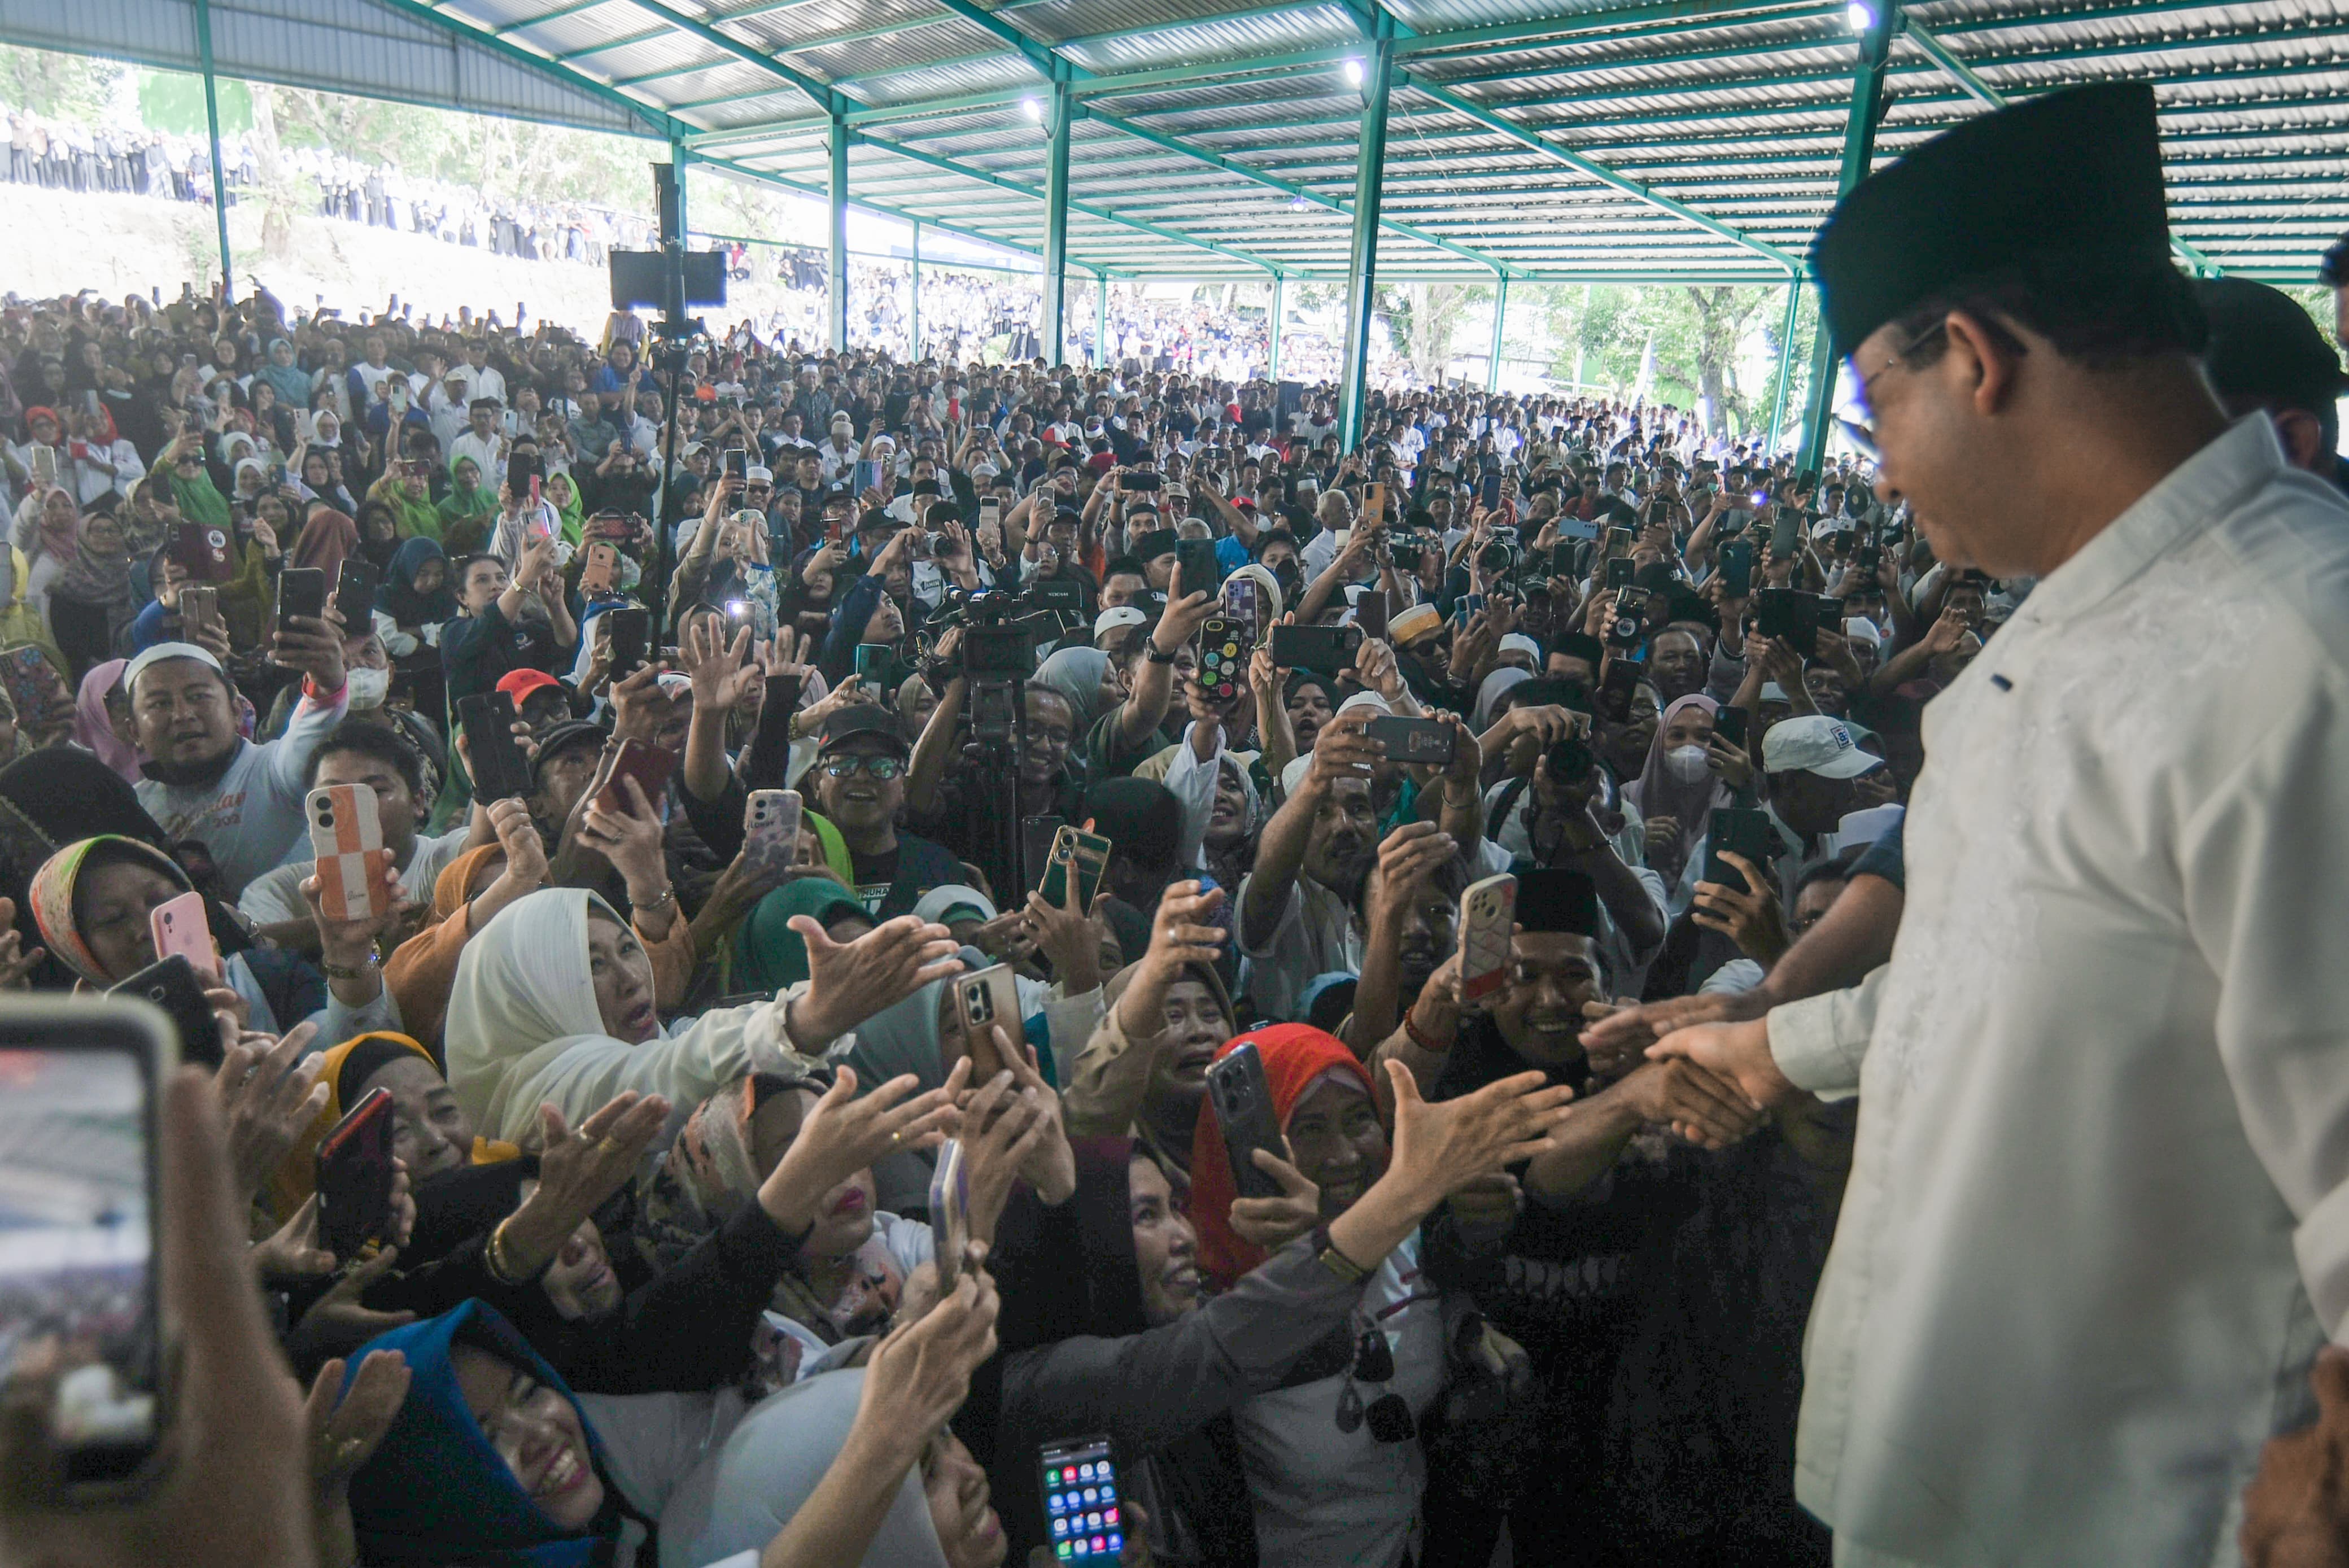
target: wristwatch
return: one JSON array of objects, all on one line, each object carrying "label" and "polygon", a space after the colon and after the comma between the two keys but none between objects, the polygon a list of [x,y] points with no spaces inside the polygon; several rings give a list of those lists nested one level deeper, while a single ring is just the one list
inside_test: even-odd
[{"label": "wristwatch", "polygon": [[1146,644],[1145,655],[1149,662],[1155,664],[1173,665],[1179,655],[1175,653],[1161,652],[1154,641]]}]

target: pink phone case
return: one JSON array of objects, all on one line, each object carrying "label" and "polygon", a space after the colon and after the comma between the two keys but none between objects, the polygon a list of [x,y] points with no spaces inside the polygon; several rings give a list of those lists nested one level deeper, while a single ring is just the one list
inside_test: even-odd
[{"label": "pink phone case", "polygon": [[746,803],[744,856],[747,866],[753,871],[784,873],[796,862],[802,807],[801,794],[792,790],[762,789],[751,792]]},{"label": "pink phone case", "polygon": [[174,898],[150,912],[150,930],[157,959],[183,955],[200,974],[218,982],[222,972],[218,953],[209,929],[202,894],[191,892]]}]

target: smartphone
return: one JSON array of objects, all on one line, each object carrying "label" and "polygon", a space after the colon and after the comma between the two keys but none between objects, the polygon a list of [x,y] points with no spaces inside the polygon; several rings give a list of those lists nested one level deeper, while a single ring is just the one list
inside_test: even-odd
[{"label": "smartphone", "polygon": [[1749,733],[1749,715],[1745,709],[1732,706],[1722,706],[1714,715],[1714,732],[1742,749],[1745,748]]},{"label": "smartphone", "polygon": [[1176,547],[1176,567],[1185,594],[1204,592],[1214,592],[1221,580],[1221,572],[1216,557],[1214,542],[1210,540],[1180,540]]},{"label": "smartphone", "polygon": [[202,893],[191,891],[170,900],[150,911],[150,935],[157,958],[183,955],[210,985],[219,984],[222,969],[208,923],[205,902]]},{"label": "smartphone", "polygon": [[607,593],[616,591],[619,556],[616,547],[607,542],[597,542],[587,546],[578,585],[584,593]]},{"label": "smartphone", "polygon": [[1304,668],[1332,676],[1351,666],[1364,635],[1360,626],[1342,624],[1334,626],[1275,625],[1272,632],[1271,652],[1274,664],[1282,668]]},{"label": "smartphone", "polygon": [[319,1142],[316,1155],[318,1245],[334,1253],[338,1266],[357,1260],[368,1243],[389,1237],[393,1217],[395,1109],[389,1090],[379,1087],[369,1091]]},{"label": "smartphone", "polygon": [[1374,529],[1383,526],[1386,517],[1387,486],[1382,482],[1373,482],[1365,485],[1363,503],[1361,515],[1362,527]]},{"label": "smartphone", "polygon": [[374,602],[380,579],[379,570],[370,562],[355,553],[344,560],[336,584],[334,604],[347,636],[359,636],[371,629]]},{"label": "smartphone", "polygon": [[1242,1044],[1217,1059],[1207,1070],[1207,1099],[1224,1139],[1230,1171],[1238,1196],[1258,1198],[1279,1196],[1282,1188],[1272,1175],[1257,1168],[1250,1156],[1259,1148],[1286,1161],[1288,1153],[1259,1057],[1254,1044]]},{"label": "smartphone", "polygon": [[26,999],[0,1007],[0,1186],[11,1194],[5,1289],[0,1289],[0,1381],[14,1377],[25,1361],[50,1361],[58,1371],[56,1397],[43,1414],[68,1489],[92,1499],[134,1491],[169,1427],[156,1260],[160,1204],[158,1102],[175,1059],[166,1017],[129,998]]},{"label": "smartphone", "polygon": [[1484,476],[1480,489],[1480,500],[1482,507],[1489,511],[1497,507],[1501,497],[1501,476],[1496,472],[1489,472]]},{"label": "smartphone", "polygon": [[327,591],[326,574],[322,569],[289,567],[280,573],[277,601],[276,624],[282,629],[292,616],[323,620]]},{"label": "smartphone", "polygon": [[7,650],[5,662],[0,662],[0,684],[4,684],[8,696],[22,722],[27,720],[26,716],[36,718],[67,693],[62,680],[40,647],[28,644]]},{"label": "smartphone", "polygon": [[180,591],[180,612],[184,637],[191,642],[201,642],[199,634],[204,627],[220,624],[217,604],[217,591],[214,587],[184,584]]},{"label": "smartphone", "polygon": [[1251,576],[1233,575],[1223,583],[1222,601],[1226,616],[1243,626],[1245,641],[1251,645],[1261,639],[1263,624],[1258,583]]},{"label": "smartphone", "polygon": [[1738,539],[1722,544],[1717,553],[1725,597],[1741,600],[1750,595],[1752,583],[1753,549],[1751,540]]},{"label": "smartphone", "polygon": [[1609,660],[1600,683],[1597,699],[1599,712],[1611,723],[1620,724],[1630,723],[1636,687],[1646,673],[1644,663],[1628,659],[1615,658]]},{"label": "smartphone", "polygon": [[501,799],[529,797],[533,791],[529,767],[511,727],[517,716],[512,698],[501,691],[461,697],[457,704],[458,717],[466,740],[469,768],[473,780],[472,799],[484,803]]},{"label": "smartphone", "polygon": [[897,651],[894,645],[879,644],[859,644],[854,650],[854,676],[861,683],[868,683],[885,706],[893,706],[896,684]]},{"label": "smartphone", "polygon": [[1053,1563],[1116,1560],[1122,1555],[1124,1540],[1120,1484],[1111,1458],[1112,1439],[1104,1434],[1049,1441],[1040,1448],[1041,1489]]},{"label": "smartphone", "polygon": [[1058,907],[1066,907],[1070,897],[1068,882],[1072,867],[1076,879],[1076,908],[1090,912],[1106,869],[1112,841],[1105,837],[1064,824],[1058,830],[1043,866],[1039,890],[1045,901]]},{"label": "smartphone", "polygon": [[633,809],[622,783],[624,778],[636,778],[651,807],[657,811],[678,759],[674,752],[631,739],[623,741],[609,775],[596,797],[595,805],[603,810],[624,815]]},{"label": "smartphone", "polygon": [[1723,851],[1733,851],[1765,871],[1770,861],[1775,835],[1766,810],[1716,806],[1708,821],[1706,861],[1702,880],[1735,890],[1742,886],[1757,894],[1768,894],[1775,890],[1755,887],[1733,865],[1722,859]]},{"label": "smartphone", "polygon": [[978,1086],[1011,1066],[993,1037],[994,1028],[1002,1028],[1013,1053],[1024,1062],[1025,1034],[1013,970],[1001,963],[977,972],[957,976],[952,983],[963,1053],[971,1061],[969,1083]]},{"label": "smartphone", "polygon": [[[1798,550],[1802,519],[1800,513],[1791,506],[1780,506],[1773,521],[1770,541],[1770,552],[1773,560],[1783,561],[1791,559]],[[1765,498],[1757,497],[1756,505],[1764,504]]]},{"label": "smartphone", "polygon": [[610,677],[616,681],[634,673],[646,663],[648,652],[650,633],[649,611],[636,606],[619,606],[605,611],[597,619],[606,626],[607,665]]},{"label": "smartphone", "polygon": [[378,917],[388,912],[392,897],[384,885],[384,873],[391,865],[391,853],[384,845],[378,801],[373,789],[351,785],[332,785],[314,788],[305,799],[305,811],[322,911],[329,920],[347,921]]},{"label": "smartphone", "polygon": [[174,955],[156,962],[110,988],[108,994],[133,997],[154,1005],[170,1021],[180,1061],[217,1069],[224,1057],[216,1016],[205,994],[206,985],[185,956]]},{"label": "smartphone", "polygon": [[1614,526],[1608,529],[1608,554],[1611,557],[1628,557],[1633,543],[1632,532],[1628,527]]},{"label": "smartphone", "polygon": [[756,789],[750,791],[745,809],[743,853],[746,864],[755,872],[780,873],[786,872],[796,862],[802,810],[802,797],[795,790],[774,789]]},{"label": "smartphone", "polygon": [[1389,715],[1373,717],[1365,728],[1365,736],[1380,745],[1383,758],[1391,761],[1446,768],[1455,756],[1457,731],[1437,719]]},{"label": "smartphone", "polygon": [[1510,963],[1516,882],[1514,876],[1505,873],[1485,878],[1471,885],[1462,895],[1460,920],[1460,950],[1462,956],[1460,992],[1463,1005],[1482,1005],[1506,985]]},{"label": "smartphone", "polygon": [[1388,634],[1389,621],[1386,593],[1383,587],[1373,586],[1356,600],[1353,608],[1354,619],[1352,624],[1361,631],[1365,639],[1384,640]]},{"label": "smartphone", "polygon": [[1021,825],[1023,862],[1026,868],[1040,876],[1044,868],[1049,864],[1055,840],[1066,824],[1065,819],[1057,815],[1040,814],[1024,819]]},{"label": "smartphone", "polygon": [[929,1191],[929,1222],[934,1233],[934,1257],[941,1293],[952,1291],[958,1283],[960,1267],[969,1235],[969,1196],[968,1166],[960,1139],[948,1139],[940,1148]]},{"label": "smartphone", "polygon": [[799,708],[802,678],[796,675],[768,676],[757,730],[740,762],[740,774],[748,789],[781,788],[787,780],[790,749],[789,719]]},{"label": "smartphone", "polygon": [[1247,641],[1239,624],[1225,616],[1209,616],[1202,624],[1198,638],[1197,680],[1210,701],[1224,705],[1235,700],[1246,687]]},{"label": "smartphone", "polygon": [[1806,659],[1816,654],[1816,602],[1812,595],[1792,588],[1764,588],[1754,595],[1757,634],[1782,643]]},{"label": "smartphone", "polygon": [[198,521],[182,521],[175,526],[173,556],[193,582],[215,583],[227,581],[234,574],[228,532],[220,527]]},{"label": "smartphone", "polygon": [[748,454],[742,448],[730,448],[724,455],[724,473],[727,478],[740,481],[747,481]]},{"label": "smartphone", "polygon": [[1001,521],[1001,508],[997,500],[990,499],[980,503],[978,521],[980,526],[995,525],[999,528]]},{"label": "smartphone", "polygon": [[1550,572],[1553,576],[1571,578],[1575,575],[1576,542],[1570,539],[1558,541],[1553,546]]},{"label": "smartphone", "polygon": [[1606,589],[1619,592],[1631,584],[1636,570],[1634,562],[1627,556],[1617,555],[1609,559],[1606,564],[1605,585]]},{"label": "smartphone", "polygon": [[535,455],[513,453],[507,458],[505,484],[508,495],[518,498],[528,497],[534,502],[536,498],[533,489],[533,482],[541,477],[540,460]]},{"label": "smartphone", "polygon": [[856,495],[861,498],[865,491],[878,489],[881,483],[881,465],[878,460],[860,459],[854,465],[854,483]]}]

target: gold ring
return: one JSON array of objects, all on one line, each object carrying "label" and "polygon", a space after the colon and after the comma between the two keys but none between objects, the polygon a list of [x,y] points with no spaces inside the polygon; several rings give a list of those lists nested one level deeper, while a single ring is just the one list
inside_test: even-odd
[{"label": "gold ring", "polygon": [[595,1147],[598,1153],[626,1153],[625,1147],[608,1135],[598,1139]]},{"label": "gold ring", "polygon": [[893,1131],[891,1137],[891,1142],[893,1146],[902,1143],[902,1130]]}]

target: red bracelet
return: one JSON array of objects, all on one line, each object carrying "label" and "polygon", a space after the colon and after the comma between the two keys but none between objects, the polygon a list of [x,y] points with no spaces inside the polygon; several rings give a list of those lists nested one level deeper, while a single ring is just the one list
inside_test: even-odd
[{"label": "red bracelet", "polygon": [[1403,1020],[1403,1026],[1408,1037],[1417,1047],[1429,1054],[1445,1054],[1449,1048],[1448,1044],[1439,1044],[1422,1032],[1412,1011],[1406,1011]]}]

